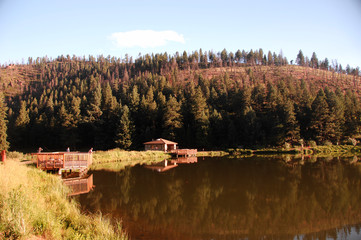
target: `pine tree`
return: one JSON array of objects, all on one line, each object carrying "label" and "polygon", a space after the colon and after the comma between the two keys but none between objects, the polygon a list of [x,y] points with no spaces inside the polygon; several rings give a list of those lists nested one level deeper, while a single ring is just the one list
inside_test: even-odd
[{"label": "pine tree", "polygon": [[25,101],[21,101],[21,103],[18,117],[16,119],[15,123],[15,127],[20,128],[25,128],[30,121],[29,114],[29,112],[26,107],[26,103]]},{"label": "pine tree", "polygon": [[318,63],[319,65],[318,60],[318,59],[315,52],[313,52],[311,59],[311,67],[314,68],[318,68]]},{"label": "pine tree", "polygon": [[182,116],[180,110],[181,112],[181,105],[174,96],[170,96],[168,100],[164,109],[163,122],[163,129],[164,127],[163,135],[164,137],[174,141],[176,138],[177,132],[182,126]]},{"label": "pine tree", "polygon": [[133,127],[130,118],[129,108],[125,105],[121,108],[120,115],[120,119],[117,125],[115,142],[118,147],[122,149],[129,149],[129,148],[132,144],[132,137]]},{"label": "pine tree", "polygon": [[326,86],[325,90],[326,100],[328,104],[329,108],[329,129],[330,133],[329,137],[333,142],[338,143],[340,140],[343,133],[344,117],[344,106],[341,99],[332,91],[330,91]]},{"label": "pine tree", "polygon": [[8,124],[7,117],[7,107],[4,101],[4,96],[2,92],[0,92],[0,150],[7,150],[9,147],[9,143],[7,140],[7,122]]},{"label": "pine tree", "polygon": [[288,100],[285,104],[280,104],[278,107],[278,114],[279,112],[280,119],[282,126],[282,141],[284,141],[279,144],[283,144],[284,142],[293,143],[297,142],[300,138],[300,130],[299,125],[297,121],[295,112],[294,111],[294,107],[292,102]]},{"label": "pine tree", "polygon": [[354,92],[348,91],[347,91],[344,98],[344,105],[345,109],[344,110],[344,135],[347,136],[351,137],[357,134],[359,134],[360,130],[361,123],[360,114],[360,106],[356,96],[355,96]]},{"label": "pine tree", "polygon": [[313,131],[313,135],[315,139],[318,143],[322,143],[330,138],[330,133],[331,129],[330,128],[329,111],[329,107],[327,103],[326,98],[324,91],[321,88],[312,104],[312,113],[311,117],[310,128]]},{"label": "pine tree", "polygon": [[299,52],[296,59],[296,63],[301,66],[304,66],[305,64],[305,58],[302,52],[302,50],[299,50]]},{"label": "pine tree", "polygon": [[196,145],[202,147],[208,146],[209,119],[209,112],[206,101],[200,88],[199,86],[195,91],[191,96],[190,103],[191,109],[191,113],[193,117],[194,122],[195,134]]},{"label": "pine tree", "polygon": [[101,110],[101,101],[102,97],[101,88],[99,84],[92,93],[91,100],[90,99],[88,110],[87,108],[88,121],[91,122],[95,121],[100,119],[100,117],[103,113]]}]

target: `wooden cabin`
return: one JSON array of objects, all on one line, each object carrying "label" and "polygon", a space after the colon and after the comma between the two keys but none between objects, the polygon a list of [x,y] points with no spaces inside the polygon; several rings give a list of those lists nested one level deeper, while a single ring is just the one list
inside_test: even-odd
[{"label": "wooden cabin", "polygon": [[144,144],[145,146],[145,150],[147,151],[151,150],[152,151],[161,151],[168,152],[177,149],[177,145],[178,143],[170,141],[165,139],[160,138],[149,142],[145,142]]},{"label": "wooden cabin", "polygon": [[31,154],[35,158],[34,162],[36,162],[38,168],[45,170],[52,170],[59,171],[60,174],[62,170],[86,170],[92,163],[92,152],[85,153],[77,152],[40,152]]}]

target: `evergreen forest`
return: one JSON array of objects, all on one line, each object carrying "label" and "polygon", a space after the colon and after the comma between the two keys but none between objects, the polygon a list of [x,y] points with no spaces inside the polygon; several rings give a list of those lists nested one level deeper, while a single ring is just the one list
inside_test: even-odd
[{"label": "evergreen forest", "polygon": [[319,144],[340,144],[351,138],[359,138],[361,119],[360,92],[361,88],[359,67],[353,68],[348,65],[344,68],[335,61],[319,60],[314,52],[309,60],[300,49],[295,62],[290,62],[280,53],[265,52],[261,49],[248,51],[240,50],[234,53],[226,50],[217,53],[200,50],[189,53],[185,52],[172,54],[165,53],[140,55],[134,59],[126,54],[124,58],[97,56],[60,56],[53,60],[46,57],[34,59],[29,58],[27,63],[4,65],[0,67],[0,127],[2,148],[25,151],[36,151],[40,146],[45,150],[65,150],[68,146],[72,150],[84,150],[92,147],[96,150],[103,150],[115,148],[130,149],[143,149],[143,143],[160,137],[178,142],[181,148],[222,149],[237,147],[249,147],[281,146],[286,143],[297,144],[313,141]]}]

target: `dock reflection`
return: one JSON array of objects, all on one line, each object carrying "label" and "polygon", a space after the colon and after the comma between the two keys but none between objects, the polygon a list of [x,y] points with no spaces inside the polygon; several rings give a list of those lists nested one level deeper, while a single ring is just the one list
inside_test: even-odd
[{"label": "dock reflection", "polygon": [[148,165],[143,166],[148,169],[150,169],[154,171],[160,172],[164,172],[169,170],[178,166],[177,163],[168,160],[164,160],[162,161],[154,164]]},{"label": "dock reflection", "polygon": [[93,190],[95,186],[93,184],[93,174],[80,176],[76,176],[76,174],[73,175],[63,176],[63,181],[66,186],[70,187],[71,191],[68,195],[69,196],[73,196],[88,193],[92,190]]},{"label": "dock reflection", "polygon": [[174,168],[178,166],[178,164],[187,164],[196,163],[198,162],[197,157],[184,157],[180,158],[167,160],[164,160],[160,162],[154,164],[146,165],[144,167],[151,170],[159,172],[164,172]]}]

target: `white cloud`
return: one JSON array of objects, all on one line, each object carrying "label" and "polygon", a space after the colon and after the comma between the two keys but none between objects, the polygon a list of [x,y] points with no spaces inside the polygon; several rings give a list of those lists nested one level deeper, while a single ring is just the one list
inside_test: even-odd
[{"label": "white cloud", "polygon": [[108,39],[112,40],[113,44],[120,48],[127,47],[136,47],[149,48],[163,46],[167,44],[168,42],[172,42],[185,43],[185,40],[182,34],[180,34],[174,31],[164,31],[142,30],[133,30],[135,31],[121,32],[117,32],[110,35]]}]

